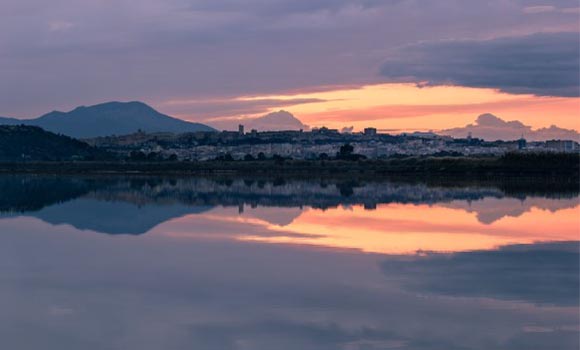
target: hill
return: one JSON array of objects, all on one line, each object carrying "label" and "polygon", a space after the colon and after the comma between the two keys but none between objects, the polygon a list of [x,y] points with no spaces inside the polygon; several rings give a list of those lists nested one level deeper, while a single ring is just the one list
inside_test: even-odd
[{"label": "hill", "polygon": [[77,138],[87,138],[103,136],[131,134],[139,130],[147,132],[181,132],[216,131],[211,127],[198,123],[192,123],[162,114],[151,107],[141,102],[110,102],[86,107],[82,106],[68,112],[53,111],[35,119],[22,120],[11,118],[0,118],[0,124],[11,125],[17,125],[21,124],[37,126],[49,131]]},{"label": "hill", "polygon": [[107,153],[92,147],[85,143],[63,135],[58,135],[44,130],[38,127],[22,125],[0,125],[0,162],[37,161],[61,161],[84,160],[101,160],[110,158]]}]

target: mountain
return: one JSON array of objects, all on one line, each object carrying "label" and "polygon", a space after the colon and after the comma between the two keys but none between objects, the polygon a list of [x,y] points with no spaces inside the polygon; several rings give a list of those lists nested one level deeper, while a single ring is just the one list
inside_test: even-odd
[{"label": "mountain", "polygon": [[544,128],[533,130],[531,126],[526,125],[519,121],[505,121],[495,115],[487,113],[479,116],[476,120],[474,124],[470,124],[464,127],[450,129],[439,131],[440,134],[463,138],[471,133],[473,137],[480,138],[488,141],[503,140],[515,140],[523,137],[530,141],[541,141],[557,139],[564,140],[572,140],[579,141],[580,134],[574,130],[560,128],[553,125],[548,128]]},{"label": "mountain", "polygon": [[260,117],[252,118],[229,119],[211,122],[211,125],[219,129],[228,130],[237,130],[239,124],[244,125],[246,131],[249,131],[253,129],[260,131],[276,131],[299,130],[307,130],[308,126],[303,124],[300,120],[290,113],[281,109],[280,111],[271,113]]},{"label": "mountain", "polygon": [[214,131],[214,129],[203,124],[189,122],[168,116],[160,113],[151,107],[141,102],[110,102],[86,107],[84,106],[78,107],[69,112],[54,111],[35,119],[22,120],[11,118],[0,118],[0,124],[16,125],[21,124],[38,126],[46,130],[78,138],[87,138],[104,136],[130,134],[140,130],[147,132],[181,132]]},{"label": "mountain", "polygon": [[107,159],[109,155],[105,152],[92,147],[85,143],[63,135],[58,135],[44,130],[39,127],[22,125],[0,125],[0,161],[7,162],[28,160],[41,161],[78,160]]}]

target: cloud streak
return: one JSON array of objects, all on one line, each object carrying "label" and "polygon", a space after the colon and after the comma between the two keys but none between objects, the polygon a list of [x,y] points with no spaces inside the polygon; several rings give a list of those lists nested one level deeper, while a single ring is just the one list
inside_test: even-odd
[{"label": "cloud streak", "polygon": [[[288,99],[266,98],[253,99],[237,98],[229,99],[187,100],[170,100],[159,105],[172,114],[179,115],[186,119],[194,118],[198,121],[201,117],[206,121],[251,115],[264,114],[275,108],[285,108],[298,105],[327,102],[326,100],[317,98],[294,98]],[[193,110],[195,115],[190,115]]]}]

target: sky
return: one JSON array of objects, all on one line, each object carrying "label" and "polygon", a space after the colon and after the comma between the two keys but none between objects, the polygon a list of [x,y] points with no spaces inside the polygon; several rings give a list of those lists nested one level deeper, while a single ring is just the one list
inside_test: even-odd
[{"label": "sky", "polygon": [[482,113],[492,113],[506,120],[519,120],[535,129],[554,125],[579,131],[580,100],[579,96],[580,12],[577,1],[507,0],[474,1],[458,0],[258,0],[98,0],[81,2],[72,0],[3,0],[0,4],[0,116],[32,118],[53,110],[69,110],[79,105],[90,105],[113,100],[123,101],[140,100],[167,114],[192,121],[210,123],[224,119],[253,117],[281,109],[288,110],[309,126],[350,127],[357,129],[372,125],[384,130],[436,130],[463,126],[472,122]]}]

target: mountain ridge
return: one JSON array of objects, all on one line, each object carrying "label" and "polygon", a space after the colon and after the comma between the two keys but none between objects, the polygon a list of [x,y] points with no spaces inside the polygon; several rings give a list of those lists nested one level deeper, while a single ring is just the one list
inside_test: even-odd
[{"label": "mountain ridge", "polygon": [[68,112],[54,111],[44,114],[37,118],[31,119],[21,119],[0,117],[0,124],[11,125],[26,125],[37,126],[49,131],[77,138],[87,138],[116,135],[130,134],[141,130],[147,132],[178,132],[217,131],[205,124],[189,122],[160,113],[150,106],[140,101],[132,101],[126,102],[112,101],[89,106],[79,106]]}]

